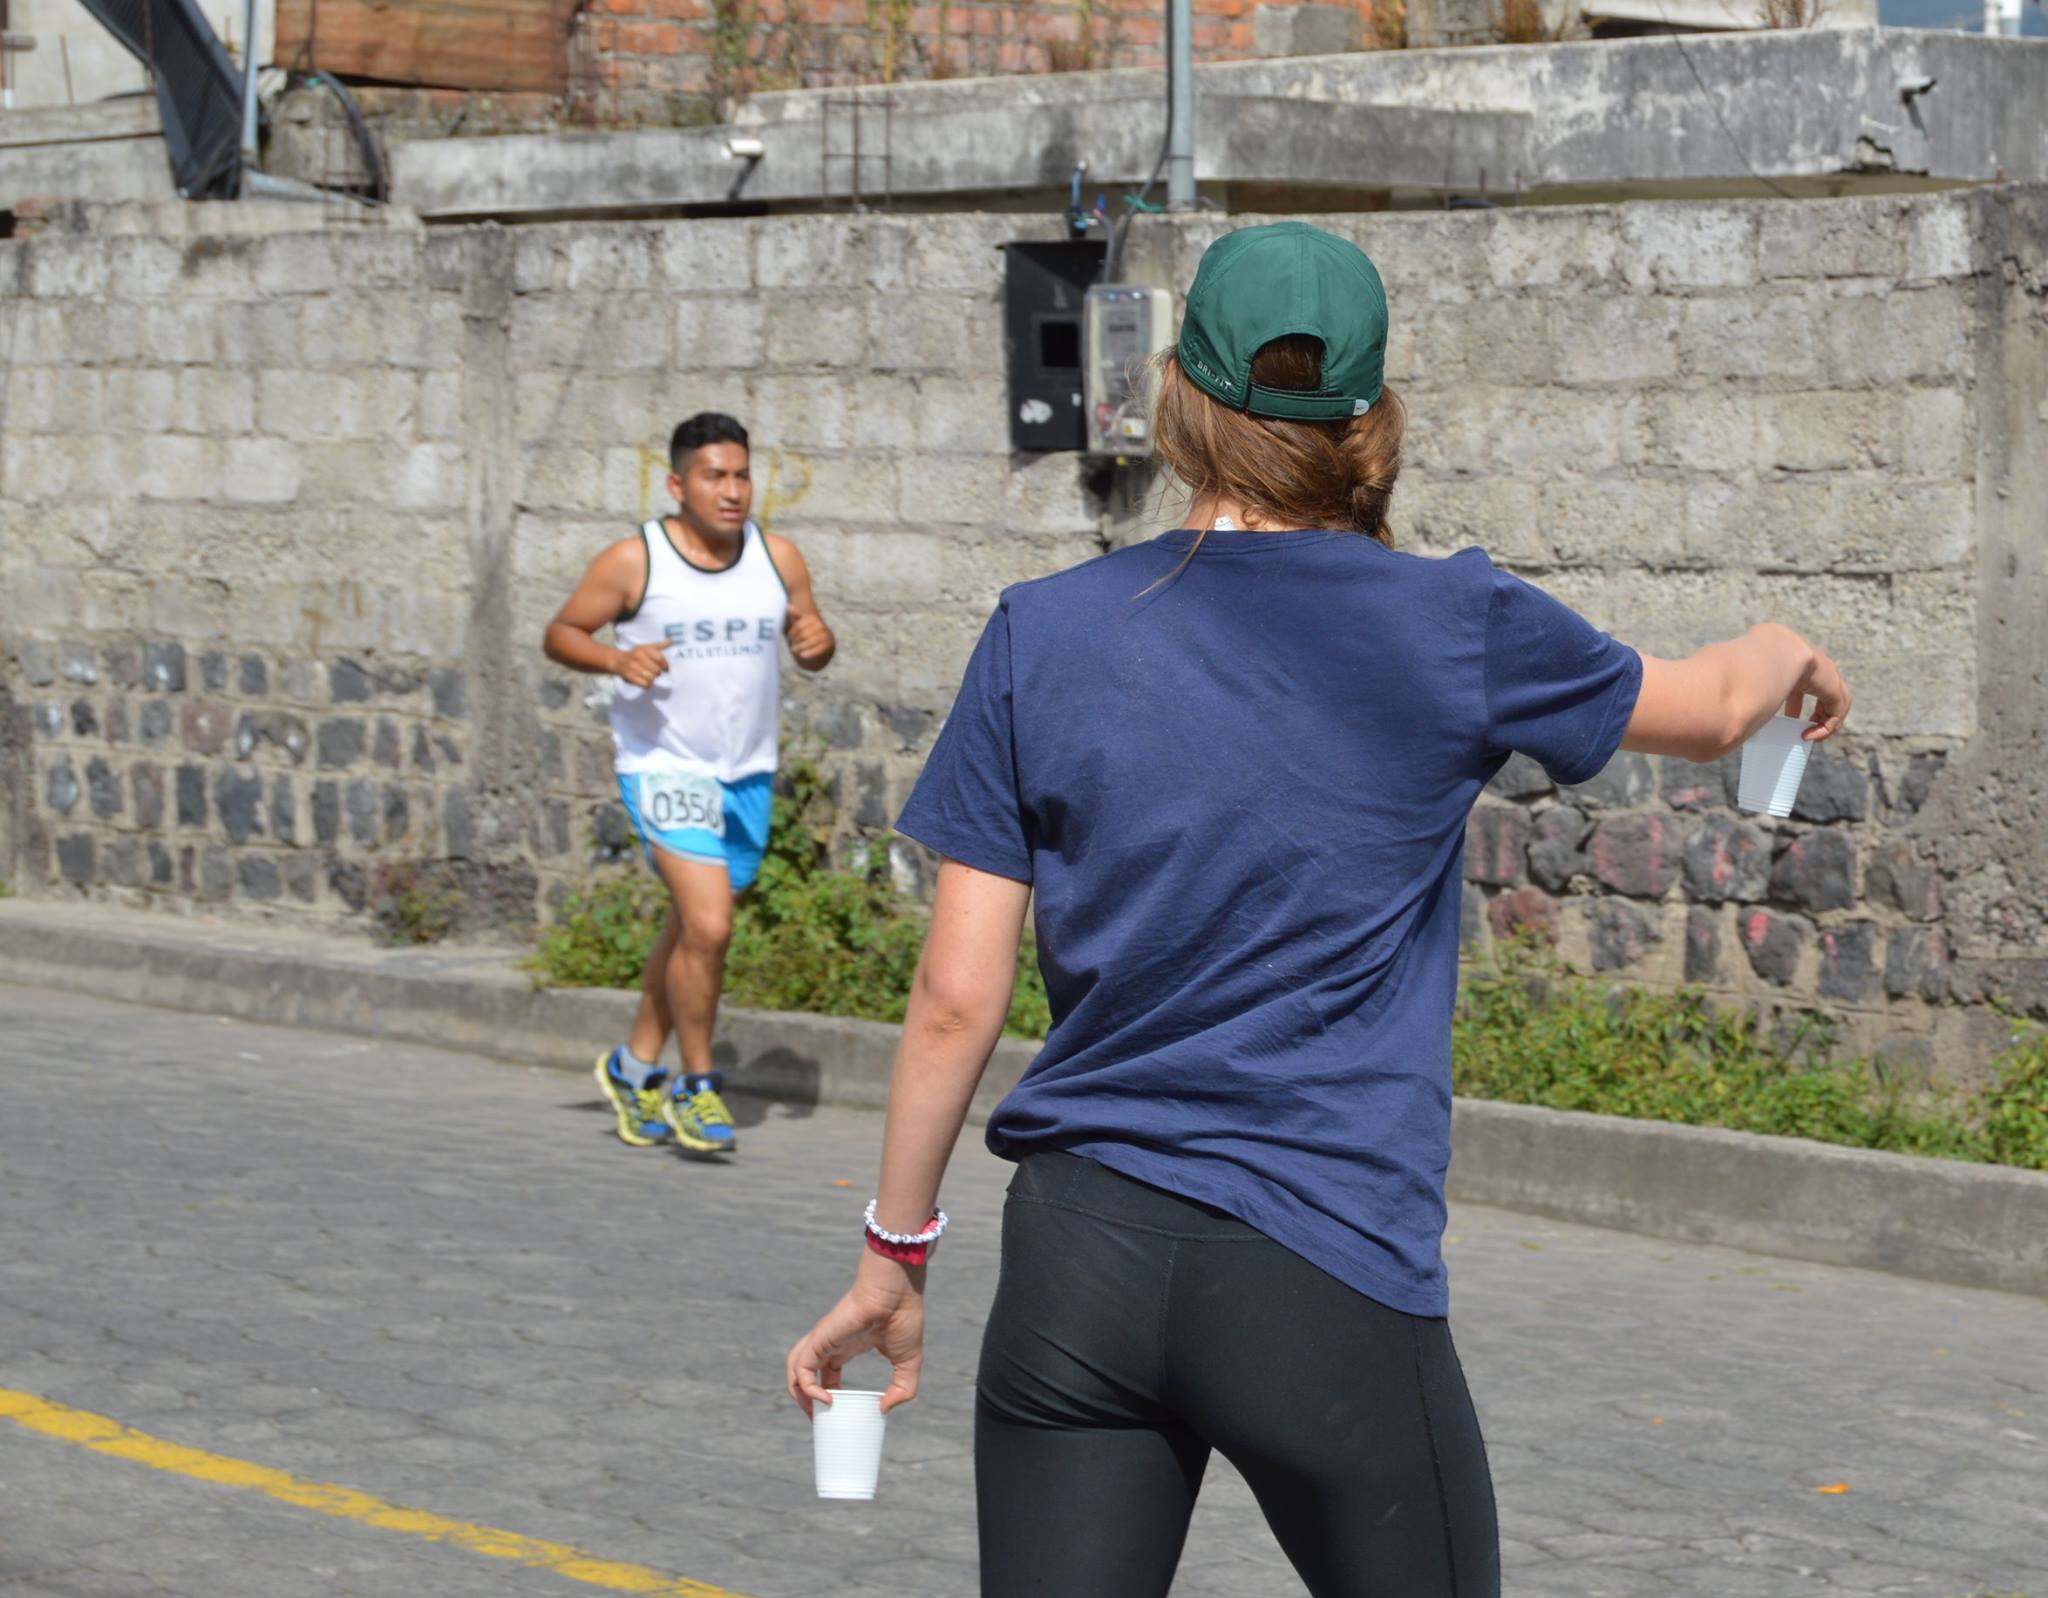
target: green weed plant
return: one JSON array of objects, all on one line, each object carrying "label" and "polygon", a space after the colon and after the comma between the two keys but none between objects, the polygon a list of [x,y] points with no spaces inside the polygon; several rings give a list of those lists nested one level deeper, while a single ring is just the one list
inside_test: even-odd
[{"label": "green weed plant", "polygon": [[2024,1168],[2048,1171],[2048,1032],[2009,1015],[2013,1028],[2011,1042],[1995,1062],[1993,1079],[1977,1094],[1975,1128],[1981,1151],[1976,1158]]},{"label": "green weed plant", "polygon": [[375,876],[370,907],[371,916],[386,943],[396,947],[436,944],[449,936],[462,909],[463,898],[443,863],[406,861],[380,866]]},{"label": "green weed plant", "polygon": [[[1539,943],[1504,945],[1494,963],[1467,969],[1453,1026],[1454,1091],[1476,1098],[1817,1140],[1843,1145],[2048,1171],[2048,1033],[2018,1019],[1988,1079],[1973,1090],[1927,1083],[1876,1060],[1836,1055],[1823,1017],[1810,1017],[1786,1034],[1767,1028],[1753,1011],[1715,1006],[1697,989],[1665,991],[1609,984],[1578,973]],[[927,924],[925,911],[897,894],[889,877],[886,845],[870,845],[845,864],[830,857],[835,797],[811,758],[785,758],[768,851],[756,886],[737,906],[725,994],[734,1005],[897,1022],[904,1015]],[[667,894],[651,873],[637,867],[604,875],[567,899],[529,966],[546,985],[634,988],[668,912]],[[1048,1002],[1027,933],[1006,1028],[1014,1036],[1042,1040],[1051,1025]]]},{"label": "green weed plant", "polygon": [[1580,974],[1538,945],[1519,943],[1504,947],[1495,964],[1467,970],[1453,1027],[1454,1091],[1477,1098],[1810,1139],[1841,1145],[2048,1170],[2048,1034],[2016,1021],[2009,1046],[1996,1058],[1990,1078],[1973,1091],[1915,1080],[1877,1060],[1835,1055],[1820,1017],[1780,1038],[1751,1011],[1715,1007],[1695,988],[1668,992],[1602,983]]}]

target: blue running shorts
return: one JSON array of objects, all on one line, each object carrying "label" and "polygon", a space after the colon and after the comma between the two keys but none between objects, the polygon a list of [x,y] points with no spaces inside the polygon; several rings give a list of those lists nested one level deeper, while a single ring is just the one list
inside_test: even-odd
[{"label": "blue running shorts", "polygon": [[726,865],[734,893],[744,891],[756,880],[768,839],[772,807],[772,773],[760,773],[728,784],[708,775],[677,772],[618,773],[619,793],[651,866],[656,846],[679,857]]}]

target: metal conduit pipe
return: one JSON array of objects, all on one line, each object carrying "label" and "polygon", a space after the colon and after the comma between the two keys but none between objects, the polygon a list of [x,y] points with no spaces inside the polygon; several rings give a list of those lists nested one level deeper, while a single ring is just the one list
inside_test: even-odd
[{"label": "metal conduit pipe", "polygon": [[248,175],[256,171],[258,164],[258,99],[257,0],[245,0],[244,8],[241,161],[243,188],[246,193]]},{"label": "metal conduit pipe", "polygon": [[1167,166],[1167,210],[1174,212],[1188,212],[1196,207],[1194,90],[1192,36],[1192,0],[1168,0],[1169,76],[1171,104]]}]

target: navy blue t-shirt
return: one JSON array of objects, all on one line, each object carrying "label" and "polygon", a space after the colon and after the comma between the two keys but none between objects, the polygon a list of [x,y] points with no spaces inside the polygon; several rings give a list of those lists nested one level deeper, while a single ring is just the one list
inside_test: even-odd
[{"label": "navy blue t-shirt", "polygon": [[948,858],[1035,886],[1035,932],[1054,1023],[1041,1053],[989,1122],[988,1146],[1004,1158],[1056,1147],[1236,1216],[1359,1291],[1406,1313],[1442,1316],[1448,1303],[1440,1250],[1451,1115],[1450,1026],[1456,989],[1464,825],[1481,788],[1512,751],[1534,756],[1560,784],[1592,777],[1616,751],[1641,685],[1640,657],[1474,549],[1446,559],[1416,558],[1352,533],[1211,531],[1176,577],[1195,535],[1185,529],[1005,591],[978,644],[951,712],[898,828]]}]

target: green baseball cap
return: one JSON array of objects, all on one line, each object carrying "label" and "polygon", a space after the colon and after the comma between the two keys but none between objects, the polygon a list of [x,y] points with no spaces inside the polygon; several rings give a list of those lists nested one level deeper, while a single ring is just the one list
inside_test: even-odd
[{"label": "green baseball cap", "polygon": [[[1384,288],[1373,262],[1355,245],[1303,222],[1284,222],[1234,231],[1217,240],[1205,251],[1186,302],[1177,351],[1182,371],[1209,395],[1235,409],[1270,418],[1313,421],[1346,420],[1365,413],[1382,393],[1388,317]],[[1321,390],[1283,391],[1259,387],[1250,380],[1253,358],[1268,342],[1292,334],[1312,336],[1323,343]]]}]

